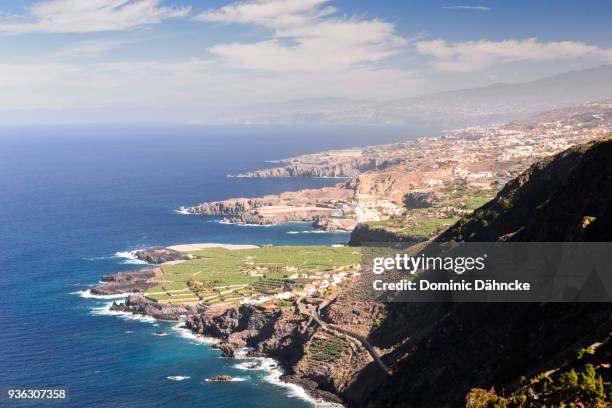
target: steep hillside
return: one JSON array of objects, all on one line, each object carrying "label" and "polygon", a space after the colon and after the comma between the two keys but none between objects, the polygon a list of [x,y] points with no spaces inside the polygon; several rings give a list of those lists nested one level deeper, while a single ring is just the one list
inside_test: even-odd
[{"label": "steep hillside", "polygon": [[[581,403],[596,407],[602,397],[597,387],[609,387],[611,358],[606,345],[590,365],[576,363],[576,357],[580,350],[607,343],[612,326],[612,305],[595,303],[555,304],[387,304],[384,320],[369,337],[376,347],[394,349],[384,357],[395,373],[375,384],[363,373],[344,394],[352,406],[385,407],[406,406],[410,407],[499,406],[548,406],[545,400]],[[460,221],[440,236],[438,240],[479,241],[511,240],[519,241],[612,241],[612,214],[609,207],[612,203],[612,137],[598,141],[576,147],[536,164],[505,186],[496,198]],[[581,381],[593,383],[593,393],[573,392],[567,383],[573,368],[581,377],[574,389],[585,389]],[[487,391],[493,388],[500,395],[511,396],[507,400]],[[552,388],[545,389],[542,379],[546,377]]]},{"label": "steep hillside", "polygon": [[483,241],[504,240],[527,241],[604,241],[610,240],[612,214],[609,209],[612,204],[612,136],[597,141],[577,146],[533,165],[525,172],[505,186],[496,198],[474,212],[471,216],[465,217],[439,237],[439,241]]}]

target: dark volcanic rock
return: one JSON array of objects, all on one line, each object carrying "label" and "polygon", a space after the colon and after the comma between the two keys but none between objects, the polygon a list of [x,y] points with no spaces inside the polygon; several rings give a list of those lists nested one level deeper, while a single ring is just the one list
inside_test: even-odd
[{"label": "dark volcanic rock", "polygon": [[221,343],[214,344],[211,348],[220,350],[221,351],[221,355],[222,357],[231,358],[235,357],[235,347],[230,344],[226,342],[219,342]]},{"label": "dark volcanic rock", "polygon": [[117,294],[143,292],[157,284],[149,281],[149,280],[159,274],[160,272],[159,268],[144,268],[138,270],[121,272],[110,275],[106,275],[102,277],[102,283],[97,284],[91,289],[91,293],[97,295],[113,295]]},{"label": "dark volcanic rock", "polygon": [[428,208],[432,207],[440,201],[439,197],[437,197],[434,193],[428,192],[412,192],[405,195],[403,199],[403,202],[406,209],[413,209]]},{"label": "dark volcanic rock", "polygon": [[116,311],[122,311],[145,315],[161,320],[175,321],[186,315],[199,312],[197,308],[191,306],[175,304],[159,303],[148,299],[141,295],[130,295],[123,304],[114,302],[110,309]]},{"label": "dark volcanic rock", "polygon": [[192,259],[189,255],[184,253],[167,248],[161,247],[154,248],[150,248],[138,251],[134,255],[139,259],[150,264],[160,264],[171,261],[184,260]]},{"label": "dark volcanic rock", "polygon": [[309,396],[317,400],[321,400],[330,401],[336,403],[343,403],[342,399],[335,394],[331,392],[323,390],[319,388],[320,384],[313,380],[295,375],[284,375],[279,378],[283,381],[298,385],[299,386],[306,390]]},{"label": "dark volcanic rock", "polygon": [[207,381],[212,382],[229,382],[233,380],[234,379],[232,376],[228,375],[218,375],[220,376],[216,376],[208,378]]}]

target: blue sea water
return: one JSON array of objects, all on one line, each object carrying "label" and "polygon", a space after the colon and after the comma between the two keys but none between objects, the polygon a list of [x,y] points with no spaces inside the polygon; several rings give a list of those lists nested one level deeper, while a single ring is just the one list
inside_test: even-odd
[{"label": "blue sea water", "polygon": [[[228,127],[224,128],[179,126],[155,127],[103,127],[8,128],[0,130],[0,388],[66,387],[71,399],[61,406],[80,407],[307,407],[312,405],[297,389],[280,386],[270,379],[270,371],[240,371],[235,360],[221,359],[218,352],[168,323],[107,314],[108,300],[84,298],[74,294],[97,282],[103,274],[138,268],[116,253],[150,246],[197,242],[296,244],[330,244],[347,241],[347,233],[288,233],[292,231],[310,231],[308,224],[291,224],[269,227],[254,227],[219,224],[214,217],[175,214],[177,206],[239,196],[254,196],[309,187],[319,187],[339,182],[331,179],[259,179],[229,178],[225,175],[268,166],[264,161],[326,149],[403,140],[410,135],[396,129]],[[205,378],[226,373],[244,380],[226,383],[207,383]],[[169,331],[165,337],[152,336],[158,330]],[[189,377],[181,381],[169,380],[171,376]]]}]

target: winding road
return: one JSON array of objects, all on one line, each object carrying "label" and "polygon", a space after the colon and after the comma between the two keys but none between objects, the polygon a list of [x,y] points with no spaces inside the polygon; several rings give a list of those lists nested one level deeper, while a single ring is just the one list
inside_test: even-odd
[{"label": "winding road", "polygon": [[299,312],[310,317],[314,320],[324,329],[337,332],[348,336],[358,340],[369,353],[378,365],[386,374],[391,375],[391,370],[386,365],[373,347],[369,342],[366,337],[326,322],[322,321],[319,315],[318,309],[315,308],[313,312],[310,307],[309,307],[303,303],[303,296],[296,301]]}]

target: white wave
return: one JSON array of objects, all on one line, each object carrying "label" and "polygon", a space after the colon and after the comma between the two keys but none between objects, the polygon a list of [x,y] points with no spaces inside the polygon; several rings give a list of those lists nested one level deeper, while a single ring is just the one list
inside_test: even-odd
[{"label": "white wave", "polygon": [[297,231],[288,231],[285,233],[290,234],[298,234],[301,232]]},{"label": "white wave", "polygon": [[148,263],[139,259],[135,255],[137,251],[121,251],[116,253],[115,252],[115,257],[119,258],[123,258],[127,260],[120,263],[124,264],[142,264],[146,265]]},{"label": "white wave", "polygon": [[[286,395],[291,398],[298,398],[308,402],[318,407],[331,408],[343,408],[343,405],[326,401],[318,400],[308,395],[304,388],[295,384],[282,381],[280,378],[284,373],[280,368],[273,368],[268,375],[264,377],[264,380],[274,385],[285,388],[287,391]],[[264,359],[268,361],[272,359]]]},{"label": "white wave", "polygon": [[256,361],[245,362],[236,364],[233,367],[240,370],[247,371],[254,371],[271,370],[277,367],[274,361],[268,362],[261,361],[261,359],[255,358]]},{"label": "white wave", "polygon": [[186,209],[180,210],[181,209],[176,209],[172,212],[183,215],[191,215],[193,214]]},{"label": "white wave", "polygon": [[101,306],[95,307],[91,309],[90,314],[98,316],[115,316],[125,320],[134,320],[147,323],[153,323],[157,321],[154,317],[147,316],[135,314],[129,312],[110,310],[110,308],[113,302],[108,302]]},{"label": "white wave", "polygon": [[184,320],[181,320],[171,328],[179,334],[179,336],[191,341],[192,344],[201,345],[211,345],[219,342],[217,339],[210,338],[195,334],[190,330],[184,327]]},{"label": "white wave", "polygon": [[234,225],[244,227],[271,227],[275,225],[271,224],[266,225],[258,224],[254,224],[238,222],[232,221],[226,218],[222,218],[224,219],[217,219],[205,221],[208,222],[221,224],[228,225]]},{"label": "white wave", "polygon": [[84,260],[91,261],[107,260],[114,259],[117,257],[115,256],[97,256],[95,257],[89,257],[83,258]]},{"label": "white wave", "polygon": [[181,381],[192,378],[189,376],[182,376],[178,375],[176,376],[167,376],[166,378],[170,380],[177,381]]},{"label": "white wave", "polygon": [[120,258],[125,259],[121,264],[147,264],[146,262],[139,259],[135,256],[136,251],[120,251],[110,256],[98,256],[94,257],[82,258],[85,260],[92,261],[109,260],[116,259]]},{"label": "white wave", "polygon": [[[233,365],[236,369],[254,371],[264,370],[269,373],[263,377],[263,380],[274,385],[287,389],[287,397],[298,398],[308,402],[318,407],[331,408],[343,408],[343,405],[326,401],[317,400],[309,396],[305,390],[300,386],[296,384],[285,382],[280,379],[284,372],[276,360],[268,357],[248,357],[248,353],[254,349],[246,347],[239,350],[235,353],[235,359],[251,360]],[[248,368],[253,363],[258,364],[256,368]]]},{"label": "white wave", "polygon": [[88,290],[83,290],[74,292],[70,292],[70,294],[77,295],[83,298],[104,299],[104,300],[117,299],[123,299],[127,298],[130,294],[128,293],[124,293],[109,295],[99,295],[93,294],[92,295],[91,290],[87,289]]},{"label": "white wave", "polygon": [[298,385],[282,381],[280,378],[283,374],[283,371],[279,368],[274,368],[276,369],[271,369],[269,374],[264,377],[264,380],[274,385],[285,388],[287,391],[287,396],[304,400],[309,402],[316,403],[316,401],[308,395],[304,389]]}]

